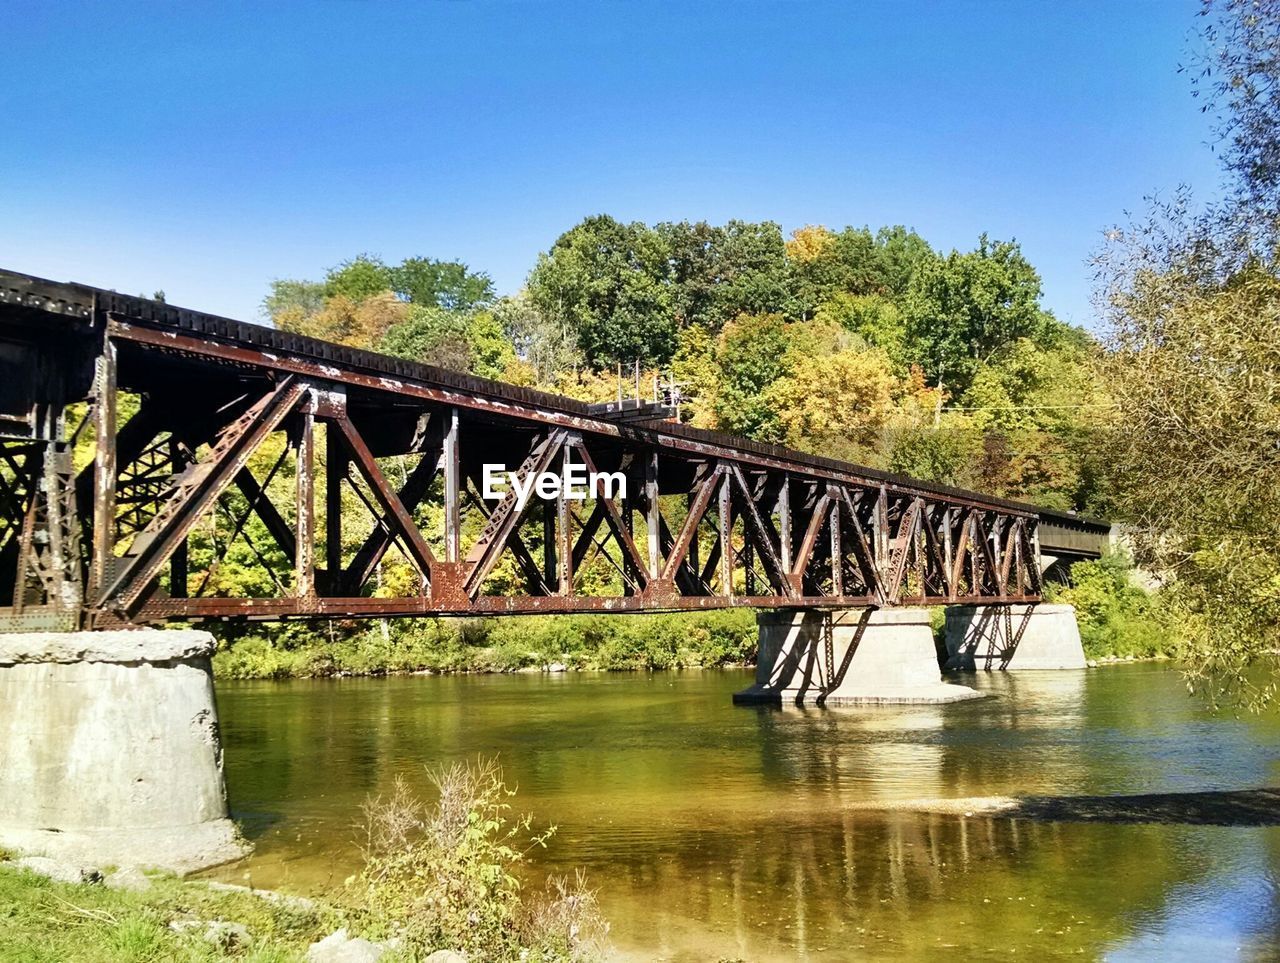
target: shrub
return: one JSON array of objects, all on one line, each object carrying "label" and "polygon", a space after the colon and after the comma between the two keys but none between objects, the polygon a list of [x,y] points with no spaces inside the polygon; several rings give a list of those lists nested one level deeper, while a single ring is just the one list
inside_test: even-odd
[{"label": "shrub", "polygon": [[1160,611],[1158,595],[1152,595],[1133,583],[1133,568],[1131,560],[1125,553],[1109,553],[1096,561],[1077,562],[1071,568],[1072,586],[1051,591],[1049,600],[1071,604],[1075,607],[1085,653],[1092,658],[1131,655],[1145,657],[1167,654],[1173,647],[1171,633]]},{"label": "shrub", "polygon": [[333,623],[322,625],[254,626],[254,632],[238,635],[226,630],[213,664],[217,677],[238,679],[343,674],[365,675],[426,669],[441,671],[508,671],[560,662],[572,667],[614,670],[649,670],[701,666],[741,665],[754,660],[757,635],[754,613],[744,608],[687,613],[619,615],[552,615],[458,620],[424,619],[389,621],[385,628],[379,623]]},{"label": "shrub", "polygon": [[509,800],[515,793],[505,786],[497,761],[480,760],[473,764],[457,764],[430,773],[439,800],[431,807],[416,797],[402,778],[397,778],[390,796],[372,798],[365,806],[364,868],[360,877],[369,911],[421,953],[444,948],[465,952],[484,960],[590,960],[602,957],[607,926],[581,876],[573,883],[551,880],[547,896],[526,900],[518,874],[531,848],[545,846],[555,827],[539,834],[531,831],[531,816],[513,817]]}]

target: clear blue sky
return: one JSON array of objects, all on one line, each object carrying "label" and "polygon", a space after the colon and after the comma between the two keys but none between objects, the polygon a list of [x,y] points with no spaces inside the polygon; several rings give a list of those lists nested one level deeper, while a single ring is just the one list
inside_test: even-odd
[{"label": "clear blue sky", "polygon": [[980,232],[1019,239],[1044,278],[1046,304],[1067,320],[1090,324],[1088,257],[1104,228],[1143,206],[1143,196],[1187,183],[1209,195],[1219,181],[1206,122],[1177,68],[1195,38],[1197,1],[858,4],[762,3],[500,3],[456,0],[424,3],[6,3],[6,50],[0,61],[0,267],[138,293],[163,288],[174,303],[252,320],[271,277],[319,277],[327,266],[365,250],[395,261],[411,254],[461,260],[491,273],[501,293],[517,290],[538,253],[582,216],[603,211],[622,219],[777,219],[787,232],[805,224],[907,224],[941,248],[971,247]]}]

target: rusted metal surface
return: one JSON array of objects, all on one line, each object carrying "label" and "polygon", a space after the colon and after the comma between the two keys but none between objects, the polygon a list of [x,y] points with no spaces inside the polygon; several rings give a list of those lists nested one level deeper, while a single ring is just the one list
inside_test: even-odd
[{"label": "rusted metal surface", "polygon": [[[553,612],[628,612],[737,607],[842,607],[1036,601],[1041,593],[1039,556],[1047,528],[1065,533],[1076,553],[1105,538],[1106,524],[669,422],[656,422],[563,398],[95,289],[0,272],[0,359],[23,369],[0,398],[0,629],[44,621],[92,627],[183,619],[277,619]],[[507,464],[521,481],[570,463],[627,478],[626,498],[601,487],[580,504],[567,498],[485,493],[481,481],[483,464]],[[217,575],[222,558],[238,544],[237,564],[260,567],[262,577],[233,591]]]}]

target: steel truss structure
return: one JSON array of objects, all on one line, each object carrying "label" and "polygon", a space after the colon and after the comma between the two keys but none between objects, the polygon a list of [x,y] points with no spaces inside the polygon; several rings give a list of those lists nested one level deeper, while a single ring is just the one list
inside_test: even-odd
[{"label": "steel truss structure", "polygon": [[[105,627],[171,620],[673,610],[738,606],[812,608],[1038,601],[1041,590],[1039,523],[1049,513],[1027,506],[669,422],[620,415],[571,400],[96,289],[0,273],[0,627]],[[572,464],[626,476],[626,496],[588,498],[487,496],[481,483],[484,464],[506,464],[522,480]],[[221,562],[231,552],[257,579],[228,582]],[[1060,515],[1052,523],[1101,533],[1106,525]]]}]

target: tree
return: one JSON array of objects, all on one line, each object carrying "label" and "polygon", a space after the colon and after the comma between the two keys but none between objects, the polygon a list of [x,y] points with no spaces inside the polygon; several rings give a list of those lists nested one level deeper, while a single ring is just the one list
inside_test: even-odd
[{"label": "tree", "polygon": [[[1258,706],[1273,698],[1280,673],[1280,464],[1280,284],[1276,260],[1280,197],[1280,3],[1276,0],[1231,0],[1207,7],[1205,81],[1220,132],[1229,144],[1223,162],[1231,178],[1224,200],[1195,214],[1185,192],[1155,209],[1145,221],[1108,232],[1112,243],[1099,256],[1100,303],[1109,324],[1109,348],[1103,372],[1118,407],[1105,437],[1115,508],[1134,528],[1135,555],[1167,581],[1165,595],[1181,634],[1181,653],[1193,681],[1209,684],[1214,692]],[[1269,671],[1260,677],[1249,671],[1261,661]]]},{"label": "tree", "polygon": [[1020,339],[1003,349],[977,371],[970,386],[960,400],[960,405],[969,410],[975,426],[981,429],[1045,431],[1067,438],[1088,434],[1108,405],[1089,352],[1066,347],[1044,348],[1027,339]]},{"label": "tree", "polygon": [[773,382],[764,392],[764,401],[774,413],[783,440],[793,447],[837,457],[857,459],[874,447],[892,411],[894,382],[889,359],[882,352],[873,350],[845,350],[826,356],[805,355],[796,359],[787,373]]},{"label": "tree", "polygon": [[669,266],[667,275],[672,288],[671,305],[675,321],[681,330],[698,325],[718,332],[722,320],[719,316],[716,291],[721,279],[724,229],[702,221],[695,223],[682,221],[660,223],[653,228],[664,247]]},{"label": "tree", "polygon": [[903,308],[906,336],[912,362],[919,364],[929,378],[959,394],[967,387],[979,365],[1021,337],[1046,346],[1052,343],[1060,325],[1040,307],[1041,281],[1016,242],[991,241],[984,233],[974,251],[962,254],[953,250],[947,257],[923,262],[910,282]]},{"label": "tree", "polygon": [[941,426],[918,423],[904,426],[894,433],[890,441],[888,463],[889,470],[916,478],[964,488],[974,488],[973,466],[980,436],[965,419],[950,418]]},{"label": "tree", "polygon": [[723,229],[718,262],[720,280],[715,289],[714,305],[707,320],[712,330],[718,330],[731,320],[743,314],[783,314],[789,301],[788,279],[785,246],[780,226],[773,222],[754,223],[731,219]]},{"label": "tree", "polygon": [[469,320],[467,316],[432,306],[413,305],[405,321],[389,331],[382,340],[379,349],[384,353],[456,371],[467,372],[471,370],[474,358],[469,332]]},{"label": "tree", "polygon": [[898,369],[906,368],[906,334],[901,311],[892,301],[882,295],[838,293],[821,305],[815,316],[816,321],[836,324],[855,335],[866,345],[882,349]]},{"label": "tree", "polygon": [[869,227],[855,228],[848,226],[837,233],[822,227],[809,226],[796,231],[786,247],[791,272],[792,316],[802,320],[811,317],[829,301],[852,297],[880,297],[890,303],[904,294],[911,279],[921,264],[934,258],[931,248],[916,234],[901,227],[881,228],[874,236]]},{"label": "tree", "polygon": [[623,224],[606,215],[590,217],[561,236],[539,260],[528,280],[529,295],[540,311],[576,333],[579,346],[590,363],[602,367],[636,361],[665,363],[674,352],[676,327],[671,310],[669,286],[666,282],[667,262],[666,249],[659,236],[640,223]]},{"label": "tree", "polygon": [[470,315],[466,330],[466,334],[472,355],[471,372],[481,377],[493,379],[502,379],[506,377],[516,359],[515,351],[510,341],[506,336],[501,323],[492,312],[478,311]]},{"label": "tree", "polygon": [[721,382],[720,368],[716,356],[716,340],[704,325],[694,325],[679,331],[677,350],[672,362],[673,379],[682,385],[681,390],[687,400],[682,406],[682,417],[696,427],[713,428],[717,426],[716,412],[718,408]]},{"label": "tree", "polygon": [[330,269],[326,274],[323,291],[326,299],[342,296],[356,302],[394,289],[392,271],[377,256],[362,254]]},{"label": "tree", "polygon": [[981,365],[960,401],[976,430],[1001,437],[998,443],[1009,456],[998,472],[993,468],[984,475],[1003,495],[1030,500],[1046,507],[1070,509],[1093,501],[1095,476],[1089,469],[1096,458],[1096,432],[1110,410],[1093,361],[1095,351],[1064,344],[1047,350],[1024,338],[998,352],[987,364]]},{"label": "tree", "polygon": [[472,272],[464,263],[453,261],[442,261],[430,258],[415,257],[407,259],[389,271],[391,286],[400,297],[415,304],[440,307],[447,310],[470,311],[490,305],[495,297],[493,282],[485,272]]},{"label": "tree", "polygon": [[784,319],[778,314],[740,315],[723,330],[717,352],[721,373],[720,389],[716,401],[716,415],[719,426],[726,430],[762,440],[777,440],[779,430],[777,416],[765,396],[765,390],[787,371],[790,359]]},{"label": "tree", "polygon": [[532,368],[535,383],[553,386],[565,373],[580,365],[582,358],[577,348],[575,336],[557,320],[549,317],[536,306],[526,292],[502,299],[494,306],[493,314],[518,357]]},{"label": "tree", "polygon": [[784,247],[791,273],[791,304],[794,315],[801,319],[811,318],[821,302],[837,293],[836,271],[835,234],[822,225],[809,225],[795,230]]},{"label": "tree", "polygon": [[1275,679],[1260,693],[1253,693],[1247,666],[1262,657],[1271,660],[1280,643],[1280,388],[1280,280],[1272,269],[1256,264],[1219,285],[1207,286],[1178,270],[1140,275],[1124,295],[1112,289],[1113,350],[1103,369],[1118,409],[1107,447],[1117,508],[1134,528],[1138,560],[1168,577],[1189,647],[1184,651],[1199,673],[1233,693],[1269,698]]},{"label": "tree", "polygon": [[879,274],[885,289],[883,293],[891,298],[897,299],[905,295],[915,274],[925,265],[935,260],[937,256],[930,245],[919,234],[900,225],[882,228],[876,234],[876,246],[880,267]]},{"label": "tree", "polygon": [[1215,112],[1218,138],[1227,143],[1222,164],[1234,178],[1237,203],[1230,206],[1234,215],[1251,224],[1250,233],[1274,239],[1277,229],[1276,214],[1280,209],[1280,66],[1280,4],[1275,0],[1225,0],[1215,4],[1206,4],[1203,13],[1209,16],[1202,35],[1209,53],[1198,58],[1201,74],[1193,79],[1195,97],[1207,92],[1203,110]]},{"label": "tree", "polygon": [[290,325],[297,326],[304,319],[320,311],[325,304],[325,284],[298,280],[276,279],[271,282],[269,292],[264,298],[262,304],[262,314],[278,327],[289,329]]},{"label": "tree", "polygon": [[389,290],[379,294],[356,301],[345,295],[336,295],[328,299],[323,307],[316,313],[305,315],[298,311],[286,311],[275,321],[280,329],[354,347],[371,350],[375,349],[389,331],[406,319],[410,307],[399,300]]}]

